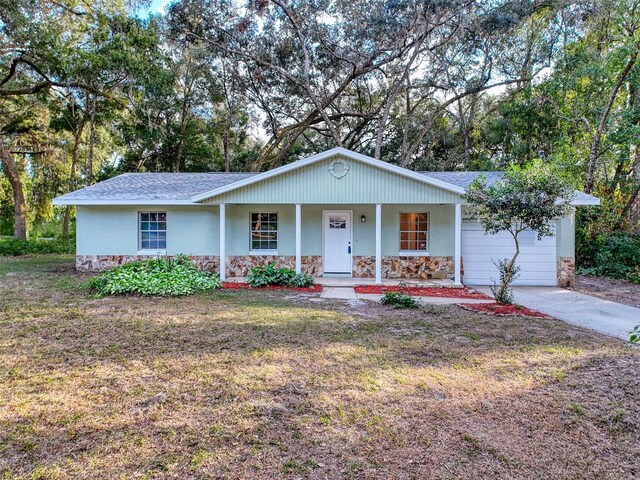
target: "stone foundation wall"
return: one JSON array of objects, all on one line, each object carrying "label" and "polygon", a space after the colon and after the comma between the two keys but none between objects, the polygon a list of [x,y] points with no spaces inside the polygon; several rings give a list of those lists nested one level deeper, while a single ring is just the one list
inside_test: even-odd
[{"label": "stone foundation wall", "polygon": [[564,288],[571,288],[575,287],[576,282],[575,273],[575,261],[574,257],[557,257],[557,278],[558,286]]},{"label": "stone foundation wall", "polygon": [[[295,256],[257,255],[246,255],[242,256],[231,256],[227,257],[227,277],[245,277],[249,274],[252,267],[257,266],[261,266],[275,261],[278,268],[284,268],[295,269]],[[301,256],[302,263],[301,267],[301,271],[315,277],[320,277],[323,273],[322,266],[323,264],[321,256]]]},{"label": "stone foundation wall", "polygon": [[[453,278],[453,257],[393,256],[382,256],[382,278],[411,278],[434,279]],[[295,256],[253,255],[227,257],[227,277],[246,277],[250,272],[251,267],[276,261],[278,267],[295,269]],[[87,272],[97,272],[130,262],[155,258],[155,256],[135,255],[76,255],[76,270]],[[352,276],[359,278],[375,278],[375,256],[353,256]],[[322,256],[302,256],[302,272],[315,277],[323,276],[323,261]],[[219,272],[219,256],[214,256],[187,256],[199,269],[214,272]],[[562,263],[565,272],[569,267],[574,282],[573,272],[574,268],[573,259],[566,257],[571,263]],[[558,276],[560,285],[561,259],[558,259]]]},{"label": "stone foundation wall", "polygon": [[[381,264],[383,278],[404,278],[437,279],[452,279],[454,275],[454,260],[452,256],[383,256]],[[352,276],[360,278],[375,278],[375,256],[353,256],[353,267]]]},{"label": "stone foundation wall", "polygon": [[[76,270],[86,272],[99,272],[123,264],[141,260],[156,258],[156,256],[150,255],[76,255]],[[219,268],[219,256],[187,256],[195,264],[198,269],[213,272],[218,272]]]}]

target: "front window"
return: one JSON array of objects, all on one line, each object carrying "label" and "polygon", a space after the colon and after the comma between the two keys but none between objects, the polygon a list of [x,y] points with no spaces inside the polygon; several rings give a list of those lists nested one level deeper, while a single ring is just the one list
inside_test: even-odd
[{"label": "front window", "polygon": [[250,238],[251,250],[256,251],[275,251],[278,247],[278,217],[277,213],[251,213],[251,227]]},{"label": "front window", "polygon": [[428,251],[428,213],[400,213],[400,250],[412,252],[424,252]]},{"label": "front window", "polygon": [[139,214],[140,246],[141,250],[166,250],[166,212],[142,212]]}]

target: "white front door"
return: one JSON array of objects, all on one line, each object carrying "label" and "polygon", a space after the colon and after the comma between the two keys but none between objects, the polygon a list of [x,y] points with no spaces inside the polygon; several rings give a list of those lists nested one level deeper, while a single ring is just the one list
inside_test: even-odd
[{"label": "white front door", "polygon": [[348,211],[327,211],[323,212],[324,238],[324,274],[352,274],[352,212]]}]

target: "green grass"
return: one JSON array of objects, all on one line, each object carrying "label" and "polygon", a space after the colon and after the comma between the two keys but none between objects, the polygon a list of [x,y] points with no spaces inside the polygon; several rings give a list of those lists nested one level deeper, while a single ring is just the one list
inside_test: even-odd
[{"label": "green grass", "polygon": [[12,257],[0,256],[0,275],[8,273],[35,273],[39,272],[44,273],[50,273],[53,268],[72,268],[75,260],[75,256],[68,254],[48,254],[46,255],[38,255],[19,257]]},{"label": "green grass", "polygon": [[74,273],[72,256],[47,256],[0,260],[0,478],[285,478],[585,478],[629,478],[640,452],[637,369],[640,353],[614,340],[549,319],[494,318],[448,306],[414,310],[395,310],[370,301],[358,307],[338,301],[320,301],[317,296],[274,291],[218,291],[181,298],[98,298],[78,287],[88,276]]}]

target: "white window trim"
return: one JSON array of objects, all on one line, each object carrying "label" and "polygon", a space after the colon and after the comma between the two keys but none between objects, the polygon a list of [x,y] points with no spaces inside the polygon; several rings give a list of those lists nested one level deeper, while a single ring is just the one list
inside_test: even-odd
[{"label": "white window trim", "polygon": [[426,251],[405,250],[399,250],[399,256],[406,256],[411,257],[428,256],[430,255],[428,250]]},{"label": "white window trim", "polygon": [[[144,249],[141,247],[142,243],[141,226],[141,214],[148,213],[163,213],[167,216],[165,222],[167,225],[165,229],[165,234],[169,233],[168,232],[168,213],[165,211],[160,211],[156,210],[152,211],[147,210],[145,211],[138,211],[137,218],[138,243],[137,248],[137,255],[154,256],[165,256],[167,251],[166,249],[157,249],[159,248],[151,249]],[[165,243],[168,243],[168,238],[165,238]]]},{"label": "white window trim", "polygon": [[264,249],[266,250],[250,250],[249,253],[251,255],[257,255],[255,256],[264,255],[264,256],[271,255],[278,255],[278,250],[268,250]]},{"label": "white window trim", "polygon": [[253,222],[252,217],[255,214],[267,214],[273,213],[277,215],[277,219],[276,222],[277,226],[276,235],[277,233],[276,245],[279,246],[280,240],[280,212],[276,210],[272,210],[268,211],[251,211],[249,214],[250,231],[249,232],[249,255],[253,255],[258,256],[278,255],[278,249],[252,249],[252,240],[251,235]]},{"label": "white window trim", "polygon": [[428,249],[424,250],[398,250],[398,256],[409,256],[407,257],[416,256],[414,257],[423,256],[429,256],[430,246],[430,211],[401,211],[398,215],[398,245],[400,246],[402,243],[401,232],[402,234],[400,218],[402,214],[421,213],[425,213],[427,216],[427,240],[426,240]]}]

